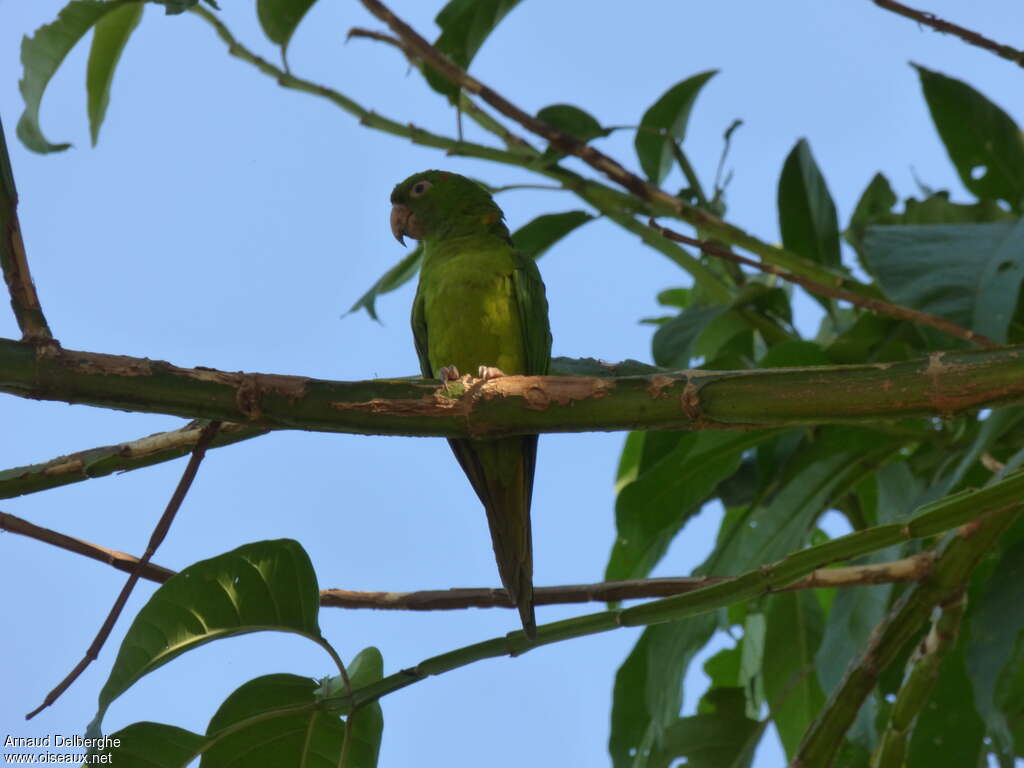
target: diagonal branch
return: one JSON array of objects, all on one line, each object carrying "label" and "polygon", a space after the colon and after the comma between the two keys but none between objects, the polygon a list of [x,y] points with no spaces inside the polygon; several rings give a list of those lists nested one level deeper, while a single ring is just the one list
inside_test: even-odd
[{"label": "diagonal branch", "polygon": [[52,342],[53,338],[42,310],[29,269],[17,213],[18,197],[2,124],[0,121],[0,265],[10,296],[10,302],[24,341],[31,342]]},{"label": "diagonal branch", "polygon": [[25,716],[30,719],[47,707],[53,704],[81,674],[91,662],[97,658],[100,651],[122,611],[135,585],[148,565],[151,558],[165,537],[197,473],[208,446],[220,427],[220,422],[214,421],[204,427],[180,480],[152,534],[146,550],[135,566],[100,629],[81,660],[63,680],[47,695],[42,704]]},{"label": "diagonal branch", "polygon": [[[516,608],[503,589],[487,588],[454,588],[445,590],[422,590],[407,592],[326,589],[320,591],[320,605],[327,607],[363,609],[427,611],[471,608]],[[535,588],[535,602],[539,605],[572,604],[592,602],[616,602],[629,599],[656,598],[682,594],[729,581],[729,577],[675,577],[617,581]],[[926,552],[900,560],[870,565],[822,568],[779,589],[779,592],[830,587],[837,588],[920,580],[930,573],[933,557]],[[175,575],[176,571],[151,563],[139,565],[140,560],[132,555],[98,545],[38,526],[16,516],[0,512],[0,528],[107,564],[130,574],[139,566],[140,577],[161,584]]]},{"label": "diagonal branch", "polygon": [[[203,422],[195,421],[179,429],[155,434],[127,442],[94,448],[58,457],[45,462],[0,471],[0,499],[11,498],[85,480],[138,469],[178,458],[190,453],[202,433]],[[267,430],[234,423],[224,423],[209,448],[221,447],[265,434]]]},{"label": "diagonal branch", "polygon": [[952,34],[969,44],[989,51],[1020,66],[1024,67],[1024,52],[1003,44],[998,43],[976,32],[944,20],[932,13],[920,11],[893,0],[871,0],[878,6],[884,9],[930,27],[941,33]]},{"label": "diagonal branch", "polygon": [[686,236],[661,226],[653,218],[648,221],[649,226],[668,239],[698,248],[705,253],[731,262],[755,268],[801,286],[812,293],[845,301],[878,313],[932,327],[951,336],[963,339],[981,347],[994,348],[998,346],[996,342],[986,336],[964,328],[941,317],[928,313],[918,311],[820,283],[785,271],[776,267],[738,255],[715,243]]},{"label": "diagonal branch", "polygon": [[36,399],[57,400],[119,409],[234,422],[265,429],[289,429],[364,434],[490,438],[524,434],[648,429],[743,430],[804,424],[870,422],[908,416],[943,416],[1024,401],[1024,347],[931,353],[930,357],[898,363],[729,371],[693,370],[613,377],[593,375],[592,368],[576,360],[580,376],[508,376],[484,381],[465,378],[447,392],[435,382],[417,378],[340,382],[292,376],[181,368],[162,361],[47,348],[0,339],[0,391]]}]

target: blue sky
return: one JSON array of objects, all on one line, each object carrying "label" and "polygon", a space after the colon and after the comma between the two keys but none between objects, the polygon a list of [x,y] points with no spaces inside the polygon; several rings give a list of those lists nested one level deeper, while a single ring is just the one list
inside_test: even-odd
[{"label": "blue sky", "polygon": [[[413,285],[381,299],[382,324],[342,313],[403,252],[388,232],[389,189],[412,172],[438,166],[500,184],[536,181],[519,169],[456,158],[366,129],[326,102],[282,89],[250,67],[229,57],[212,31],[191,15],[167,18],[151,6],[125,52],[98,148],[89,148],[83,83],[86,44],[73,51],[43,101],[43,126],[48,138],[76,144],[63,155],[35,156],[16,143],[20,37],[54,18],[62,2],[0,0],[0,104],[22,202],[21,223],[37,286],[55,336],[68,348],[166,359],[180,365],[293,374],[344,380],[412,374],[418,369],[407,319]],[[808,138],[844,221],[873,173],[882,169],[903,196],[917,193],[914,178],[965,197],[929,119],[910,60],[965,80],[1021,120],[1019,68],[882,11],[869,2],[689,3],[650,0],[638,11],[620,4],[526,0],[506,18],[475,60],[472,72],[529,112],[559,101],[583,106],[605,124],[630,124],[671,85],[702,70],[720,69],[697,101],[685,147],[703,180],[714,175],[724,129],[738,116],[745,124],[734,136],[728,219],[767,240],[778,240],[775,193],[781,163],[799,137]],[[156,562],[174,569],[261,538],[294,537],[309,551],[323,587],[400,590],[498,584],[484,514],[443,441],[284,432],[211,452]],[[612,679],[639,630],[621,630],[459,670],[387,696],[381,765],[588,765],[605,763]],[[82,732],[126,626],[154,587],[142,583],[100,658],[59,702],[28,725],[21,719],[81,656],[124,580],[118,571],[10,534],[0,538],[0,579],[5,585],[0,731],[20,736]],[[689,280],[678,268],[613,225],[598,219],[576,232],[542,258],[556,355],[649,360],[651,329],[637,320],[660,312],[654,295]],[[534,505],[536,583],[544,585],[598,581],[613,539],[613,479],[623,434],[548,435],[541,440]],[[152,674],[114,704],[105,720],[109,731],[143,718],[201,731],[222,698],[251,677],[273,672],[328,675],[331,661],[320,650],[293,637],[263,634],[207,645]],[[289,55],[295,73],[332,86],[389,117],[453,135],[454,117],[392,48],[344,37],[350,26],[380,26],[356,3],[320,2],[298,30]],[[140,553],[184,466],[180,461],[0,503],[0,510],[105,546]],[[321,626],[346,659],[368,644],[381,648],[387,672],[516,627],[515,613],[496,609],[419,614],[324,609]],[[15,466],[181,426],[178,419],[32,401],[0,397],[0,467]],[[655,575],[684,575],[708,553],[719,516],[710,508],[680,535]],[[973,5],[933,0],[929,9],[1000,39],[1020,12],[1010,0]],[[499,198],[513,229],[543,212],[582,207],[566,192],[514,191]],[[224,3],[223,17],[241,39],[270,58],[275,54],[258,29],[252,3]],[[392,7],[430,38],[439,2],[395,0]],[[619,132],[599,146],[635,169],[631,135]],[[579,606],[538,608],[541,623],[598,609]],[[689,708],[703,690],[700,656],[685,686]],[[11,315],[0,311],[0,336],[19,336]],[[778,765],[782,753],[770,743],[757,764]],[[813,309],[805,300],[800,326],[813,333]],[[676,171],[665,188],[684,186]]]}]

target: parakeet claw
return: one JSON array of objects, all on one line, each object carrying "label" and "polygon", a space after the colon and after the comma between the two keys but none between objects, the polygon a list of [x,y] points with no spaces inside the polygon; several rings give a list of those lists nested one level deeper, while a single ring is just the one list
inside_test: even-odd
[{"label": "parakeet claw", "polygon": [[439,369],[437,375],[446,391],[446,393],[449,389],[449,383],[460,380],[460,374],[456,366],[451,365],[449,366],[444,366]]},{"label": "parakeet claw", "polygon": [[484,380],[484,381],[505,376],[507,375],[500,369],[496,367],[480,365],[478,369],[478,378]]}]

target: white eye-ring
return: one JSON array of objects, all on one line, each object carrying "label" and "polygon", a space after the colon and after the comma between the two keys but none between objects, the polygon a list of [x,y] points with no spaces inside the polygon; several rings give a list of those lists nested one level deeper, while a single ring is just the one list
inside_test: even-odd
[{"label": "white eye-ring", "polygon": [[431,182],[427,180],[421,180],[413,185],[410,191],[410,197],[415,198],[420,197],[428,191],[432,186]]}]

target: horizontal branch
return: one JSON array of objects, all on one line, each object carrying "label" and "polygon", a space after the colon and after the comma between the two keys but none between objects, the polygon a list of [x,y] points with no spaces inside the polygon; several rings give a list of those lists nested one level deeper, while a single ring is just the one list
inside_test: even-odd
[{"label": "horizontal branch", "polygon": [[[320,606],[353,609],[402,610],[424,611],[498,607],[511,609],[516,607],[502,588],[454,588],[443,590],[424,590],[405,592],[326,589],[320,591]],[[685,593],[731,580],[727,577],[670,577],[535,588],[535,604],[542,605],[618,602],[622,600],[666,597]],[[17,516],[0,512],[0,530],[18,534],[107,564],[126,573],[132,573],[139,567],[139,577],[162,584],[175,575],[175,571],[149,562],[141,563],[135,556],[95,544],[35,525]],[[777,591],[791,591],[829,587],[836,588],[919,580],[929,574],[932,558],[928,553],[923,553],[896,561],[877,564],[819,569]]]},{"label": "horizontal branch", "polygon": [[[190,453],[202,431],[203,422],[193,422],[179,429],[158,433],[131,441],[89,449],[58,457],[45,462],[0,471],[0,499],[11,498],[114,473],[129,471],[175,459]],[[265,434],[267,430],[239,424],[228,423],[223,425],[211,444],[211,448],[223,446]]]},{"label": "horizontal branch", "polygon": [[948,416],[960,412],[1024,402],[1024,347],[933,353],[927,358],[900,363],[714,372],[696,370],[613,377],[583,376],[507,376],[486,381],[464,379],[447,391],[434,381],[418,379],[389,379],[343,382],[282,375],[182,368],[163,361],[69,350],[0,339],[0,390],[23,397],[232,422],[265,429],[291,429],[362,434],[485,438],[538,433],[665,429],[682,430],[725,429],[736,430],[805,424],[872,421],[913,416]]}]

